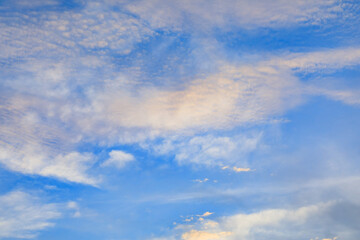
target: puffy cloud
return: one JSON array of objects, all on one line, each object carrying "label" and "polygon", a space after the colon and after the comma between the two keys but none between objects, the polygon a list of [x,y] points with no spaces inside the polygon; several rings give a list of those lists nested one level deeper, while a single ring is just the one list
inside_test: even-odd
[{"label": "puffy cloud", "polygon": [[[198,221],[197,224],[182,228],[178,227],[177,229],[181,229],[196,228],[187,231],[181,235],[183,239],[191,239],[195,240],[206,239],[220,239],[224,240],[247,239],[292,239],[296,240],[313,238],[313,236],[320,236],[320,239],[335,239],[340,238],[356,240],[359,232],[355,224],[348,225],[347,222],[354,218],[356,214],[360,209],[359,205],[354,205],[348,202],[335,201],[333,202],[321,203],[294,209],[272,209],[246,214],[238,214],[221,218],[216,222],[209,220]],[[347,210],[350,208],[353,209],[353,213]]]},{"label": "puffy cloud", "polygon": [[56,204],[48,204],[44,203],[38,198],[20,191],[14,191],[1,196],[0,197],[0,238],[31,238],[36,237],[38,231],[43,230],[54,225],[51,220],[61,217]]},{"label": "puffy cloud", "polygon": [[102,166],[113,166],[120,169],[121,168],[122,168],[129,162],[135,161],[135,159],[133,155],[119,150],[113,150],[109,153],[110,157],[106,161],[102,163]]}]

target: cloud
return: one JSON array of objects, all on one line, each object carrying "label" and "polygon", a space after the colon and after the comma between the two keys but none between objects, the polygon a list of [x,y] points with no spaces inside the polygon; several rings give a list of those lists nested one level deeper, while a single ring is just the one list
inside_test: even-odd
[{"label": "cloud", "polygon": [[57,204],[48,204],[44,203],[38,198],[20,191],[14,191],[1,196],[0,197],[0,238],[36,238],[37,232],[53,226],[52,220],[60,217]]},{"label": "cloud", "polygon": [[[335,239],[340,238],[356,240],[359,232],[354,224],[348,225],[345,223],[352,220],[356,213],[347,212],[346,208],[353,208],[355,212],[359,211],[360,207],[347,202],[337,201],[320,203],[295,209],[270,209],[252,213],[244,214],[237,214],[230,216],[220,218],[218,222],[204,220],[188,227],[196,229],[187,230],[182,235],[182,239],[191,239],[195,240],[206,239],[220,239],[224,240],[247,239],[292,239],[296,240],[305,239],[309,239],[314,236],[318,236],[322,239]],[[188,229],[184,224],[184,228],[179,227],[176,229]],[[342,210],[345,214],[338,215]]]},{"label": "cloud", "polygon": [[207,178],[203,178],[205,179],[195,179],[194,182],[203,183],[204,183],[210,180]]},{"label": "cloud", "polygon": [[72,135],[68,131],[64,131],[59,122],[48,117],[49,112],[47,112],[51,103],[43,101],[35,97],[27,97],[19,95],[11,96],[4,94],[4,98],[0,107],[0,116],[2,120],[0,124],[0,163],[9,170],[31,175],[35,174],[48,177],[54,177],[58,179],[79,183],[95,185],[99,180],[89,176],[87,172],[95,162],[95,157],[90,153],[80,153],[73,148],[74,141],[76,144],[76,136]]},{"label": "cloud", "polygon": [[[304,96],[324,94],[325,90],[312,91],[312,86],[301,82],[296,73],[301,72],[317,71],[325,68],[329,71],[335,71],[342,68],[357,65],[360,59],[360,52],[358,48],[348,48],[301,54],[274,56],[267,60],[245,65],[227,64],[219,67],[218,71],[203,78],[195,79],[187,84],[180,90],[174,90],[158,89],[154,87],[146,88],[138,88],[134,91],[129,89],[127,90],[122,87],[117,89],[114,85],[105,86],[105,91],[94,96],[95,101],[93,105],[100,116],[107,116],[107,124],[119,127],[134,128],[143,128],[161,132],[191,130],[202,131],[212,129],[224,129],[251,123],[255,124],[267,121],[275,116],[279,116],[287,110],[294,108],[304,102]],[[355,92],[327,94],[329,96],[333,96],[345,102],[356,102],[352,96],[357,96]],[[144,114],[148,118],[142,118]]]},{"label": "cloud", "polygon": [[[31,57],[36,57],[57,58],[67,56],[78,56],[84,54],[83,49],[108,51],[109,50],[122,54],[126,54],[130,52],[136,43],[142,41],[153,33],[141,20],[123,12],[115,11],[103,4],[97,3],[93,1],[87,1],[82,7],[80,11],[66,10],[68,11],[38,11],[34,10],[31,14],[27,13],[19,14],[5,14],[0,17],[0,27],[2,30],[0,34],[1,58],[11,58],[18,57],[22,58]],[[17,1],[18,6],[29,7],[24,1]],[[48,3],[53,3],[53,1],[41,1],[41,4]],[[40,0],[34,3],[39,4]],[[32,4],[32,8],[37,5]],[[90,55],[94,54],[95,52],[90,53]]]},{"label": "cloud", "polygon": [[55,155],[46,153],[41,149],[29,145],[16,149],[10,146],[4,147],[0,147],[0,161],[7,169],[25,174],[35,174],[47,177],[54,177],[61,180],[92,185],[97,185],[99,180],[89,176],[86,172],[94,163],[94,156],[89,153],[83,153],[73,152]]},{"label": "cloud", "polygon": [[268,118],[281,113],[297,104],[300,98],[299,83],[296,78],[286,73],[279,74],[275,69],[247,66],[229,66],[221,68],[219,72],[202,79],[193,80],[184,90],[174,91],[151,89],[139,89],[135,93],[127,92],[122,89],[107,89],[106,93],[98,95],[95,107],[102,111],[98,113],[108,117],[109,124],[133,128],[148,128],[165,131],[189,129],[227,128],[236,125],[264,121]]},{"label": "cloud", "polygon": [[113,150],[109,153],[110,157],[106,161],[102,163],[102,166],[106,167],[111,166],[113,166],[120,169],[121,168],[122,168],[129,162],[135,161],[135,157],[131,154],[118,150]]},{"label": "cloud", "polygon": [[183,234],[182,237],[183,240],[213,240],[222,239],[232,234],[229,232],[225,232],[211,233],[203,231],[202,231],[190,230],[192,231]]},{"label": "cloud", "polygon": [[205,214],[200,215],[200,217],[207,217],[213,214],[214,213],[208,212],[203,213]]},{"label": "cloud", "polygon": [[250,168],[243,168],[233,167],[232,169],[236,172],[246,172],[250,171]]},{"label": "cloud", "polygon": [[[299,71],[313,71],[324,68],[331,70],[356,65],[360,57],[360,51],[354,48],[270,57],[266,60],[241,65],[237,64],[223,64],[216,72],[186,83],[179,89],[169,89],[146,85],[142,86],[130,84],[125,76],[98,81],[90,78],[83,82],[79,81],[80,86],[73,86],[71,79],[76,76],[85,80],[87,76],[72,75],[79,66],[89,70],[100,65],[79,65],[72,69],[69,63],[43,64],[35,65],[34,73],[40,73],[27,82],[23,76],[11,81],[4,81],[5,87],[10,90],[2,96],[0,115],[3,120],[0,125],[0,140],[4,142],[1,161],[8,169],[28,174],[38,174],[44,176],[51,176],[70,181],[91,184],[96,184],[96,180],[86,174],[95,160],[91,155],[77,152],[77,146],[83,142],[93,142],[108,146],[125,143],[148,143],[157,154],[173,154],[180,164],[188,163],[218,166],[234,165],[239,161],[244,165],[247,154],[258,148],[262,134],[230,136],[202,135],[204,131],[231,129],[238,126],[265,123],[302,103],[305,95],[324,95],[330,98],[352,104],[358,103],[356,90],[331,90],[312,86],[302,82],[294,74]],[[152,141],[160,137],[164,138],[160,144]],[[78,87],[83,88],[84,92],[73,91]],[[66,69],[70,69],[71,74],[67,76]],[[183,135],[192,137],[175,137]]]},{"label": "cloud", "polygon": [[3,0],[0,6],[0,9],[14,10],[14,8],[16,9],[20,8],[21,9],[35,9],[39,7],[45,7],[54,6],[58,6],[59,4],[59,2],[55,0],[37,0],[31,1],[31,3],[25,0],[5,0],[4,2]]},{"label": "cloud", "polygon": [[360,105],[360,90],[352,89],[354,90],[345,89],[341,90],[337,90],[325,88],[314,87],[309,89],[309,92],[314,93],[312,94],[322,95],[328,98],[333,100],[342,102],[349,105]]},{"label": "cloud", "polygon": [[252,170],[249,168],[243,168],[235,167],[235,166],[231,168],[229,166],[225,166],[220,169],[224,170],[229,169],[238,173],[241,172],[248,172]]},{"label": "cloud", "polygon": [[223,166],[224,164],[241,162],[246,165],[248,154],[259,149],[261,145],[262,134],[260,133],[249,134],[241,134],[233,136],[215,136],[210,134],[191,137],[179,137],[167,138],[155,144],[151,142],[143,147],[145,148],[149,148],[157,154],[164,155],[174,155],[176,161],[180,164],[193,164],[209,166]]},{"label": "cloud", "polygon": [[314,72],[319,70],[326,69],[326,71],[332,71],[346,67],[350,67],[355,65],[359,65],[360,57],[360,47],[349,47],[345,48],[329,49],[320,51],[304,53],[289,54],[289,55],[284,57],[271,59],[269,62],[270,65],[276,65],[280,67],[287,67],[296,71]]},{"label": "cloud", "polygon": [[81,217],[82,213],[81,215],[80,208],[77,202],[73,201],[69,201],[67,204],[67,208],[75,211],[73,215],[74,219],[75,218]]},{"label": "cloud", "polygon": [[[86,101],[81,93],[94,82],[94,77],[98,72],[97,67],[107,64],[99,55],[105,55],[107,50],[119,54],[127,54],[133,49],[133,45],[152,34],[151,30],[144,25],[140,20],[120,11],[115,11],[92,1],[86,3],[77,10],[65,9],[54,11],[49,8],[43,8],[57,5],[56,1],[35,1],[30,5],[23,0],[12,2],[4,2],[3,6],[7,12],[0,17],[0,48],[1,62],[7,65],[1,65],[2,75],[0,106],[0,135],[1,151],[0,162],[9,170],[20,172],[26,174],[35,174],[73,182],[96,185],[100,180],[88,175],[88,171],[97,159],[91,154],[77,151],[78,146],[84,136],[83,131],[75,130],[78,120],[74,117],[67,117],[74,114],[81,118],[79,111],[86,111],[83,106]],[[29,11],[17,12],[19,8],[32,8],[31,14]]]},{"label": "cloud", "polygon": [[167,1],[159,0],[143,1],[137,1],[131,2],[126,6],[129,10],[150,22],[153,27],[159,28],[182,29],[190,30],[194,28],[199,29],[204,28],[219,27],[227,29],[229,26],[233,27],[235,26],[244,28],[265,27],[281,27],[299,23],[306,24],[318,24],[327,20],[338,17],[343,10],[341,2],[335,0],[315,1],[294,1],[288,2],[280,0],[272,1],[252,1],[248,0],[242,1],[230,0],[224,1],[216,0],[208,1],[200,0],[192,1],[188,0],[184,1],[183,0]]},{"label": "cloud", "polygon": [[[119,70],[112,54],[124,56],[132,51],[137,43],[147,41],[155,32],[146,22],[147,18],[142,15],[139,3],[123,3],[132,11],[139,14],[142,18],[115,9],[110,0],[104,5],[90,1],[77,10],[32,12],[21,14],[8,13],[0,17],[1,33],[0,54],[5,65],[0,65],[4,79],[1,83],[0,122],[1,162],[7,169],[18,172],[58,178],[67,181],[95,185],[100,181],[89,173],[96,160],[96,156],[79,151],[82,144],[87,143],[109,147],[118,146],[125,143],[148,144],[153,145],[150,149],[159,154],[172,154],[179,164],[200,164],[210,166],[235,165],[238,161],[246,168],[246,156],[257,148],[261,140],[261,135],[228,137],[220,134],[203,135],[205,131],[228,130],[236,127],[268,123],[285,112],[303,103],[305,95],[325,95],[330,98],[353,104],[358,103],[357,92],[333,92],[326,89],[316,89],[303,83],[296,75],[299,71],[315,71],[322,68],[338,68],[357,64],[360,54],[357,48],[340,49],[298,54],[274,54],[259,62],[239,63],[217,60],[215,69],[210,73],[194,74],[192,79],[175,83],[171,88],[144,81],[137,82]],[[205,13],[200,7],[202,1],[168,3],[161,2],[161,7],[181,6],[179,12],[189,12],[191,16],[207,19],[206,15],[225,16],[229,11],[235,19],[248,19],[247,12],[265,12],[262,20],[254,15],[254,26],[285,21],[289,22],[310,21],[310,13],[318,9],[334,12],[335,2],[309,3],[295,2],[293,6],[279,1],[270,6],[252,2],[235,3],[231,1],[223,3],[213,1],[208,4],[209,12]],[[131,158],[122,156],[111,156],[103,165],[123,166]],[[232,3],[247,6],[248,10],[241,13],[232,13]],[[280,14],[271,21],[263,6]],[[141,77],[145,74],[143,69],[136,65],[127,67],[137,68]],[[144,9],[152,8],[153,0],[143,4]],[[279,7],[288,11],[276,12]],[[219,9],[219,15],[210,13]],[[162,15],[151,14],[162,19]],[[175,136],[186,136],[170,140]],[[306,11],[298,12],[299,8]]]}]

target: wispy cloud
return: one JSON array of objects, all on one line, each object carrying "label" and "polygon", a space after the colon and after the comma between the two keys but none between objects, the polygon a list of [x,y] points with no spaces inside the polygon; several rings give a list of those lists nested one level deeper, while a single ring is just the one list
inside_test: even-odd
[{"label": "wispy cloud", "polygon": [[[57,68],[50,67],[48,79],[53,79],[55,85],[36,77],[42,84],[43,91],[37,93],[31,88],[21,87],[21,81],[5,82],[12,91],[3,96],[4,100],[1,109],[2,116],[5,120],[1,126],[1,136],[8,149],[3,153],[2,162],[10,169],[31,174],[40,174],[46,176],[54,176],[77,182],[95,183],[83,174],[92,164],[92,158],[85,154],[68,155],[76,151],[76,146],[83,141],[99,141],[109,145],[127,142],[137,143],[163,136],[169,136],[189,131],[196,134],[213,129],[227,129],[248,124],[257,124],[269,121],[273,118],[302,103],[305,95],[325,95],[333,99],[352,104],[358,104],[356,90],[340,91],[331,91],[302,83],[294,74],[298,71],[314,71],[325,67],[329,70],[357,64],[360,54],[356,48],[352,48],[293,55],[280,57],[276,56],[268,60],[246,65],[230,65],[219,68],[218,72],[203,78],[193,80],[182,90],[169,90],[152,87],[142,87],[135,90],[133,85],[119,84],[119,79],[112,79],[98,82],[102,88],[96,89],[91,83],[82,97],[72,90],[70,78],[62,75],[61,65]],[[227,162],[236,162],[235,152],[250,153],[257,145],[259,137],[240,137],[234,138],[210,136],[193,137],[182,142],[169,143],[166,151],[165,145],[156,147],[160,151],[175,154],[175,158],[179,163],[188,162],[209,165],[227,165]],[[66,159],[72,155],[76,160],[72,166],[80,169],[71,171],[53,172],[60,167],[53,161],[43,161],[50,157],[54,159]],[[29,159],[33,159],[32,151],[42,156],[32,164],[39,164],[33,169],[24,163]],[[21,143],[22,147],[16,147],[19,151],[14,155],[4,154]],[[77,177],[63,175],[72,171]],[[341,60],[334,62],[333,53]],[[71,101],[72,97],[76,97],[77,101]],[[41,73],[47,72],[40,68]]]},{"label": "wispy cloud", "polygon": [[355,65],[359,65],[360,57],[360,49],[357,45],[356,47],[341,48],[335,49],[328,49],[320,51],[311,52],[305,53],[289,54],[288,56],[283,56],[280,58],[275,58],[270,60],[268,64],[273,65],[280,67],[287,67],[296,71],[300,71],[311,72],[326,69],[326,71],[334,71],[346,67],[350,67]]},{"label": "wispy cloud", "polygon": [[172,1],[153,0],[149,1],[139,1],[128,4],[127,8],[150,22],[154,27],[163,28],[179,29],[184,28],[188,30],[195,27],[197,30],[206,28],[219,27],[236,26],[244,28],[263,27],[271,26],[272,27],[281,27],[299,23],[306,24],[317,24],[332,18],[338,17],[338,13],[342,11],[342,4],[338,1],[334,0],[318,1],[293,1],[289,2],[278,0],[270,2],[266,1],[237,1],[233,0],[221,1],[216,0],[210,2],[201,0],[191,1]]},{"label": "wispy cloud", "polygon": [[[3,0],[0,7],[0,167],[9,178],[0,187],[4,190],[15,184],[21,187],[41,189],[52,195],[50,199],[65,199],[62,204],[50,203],[32,194],[16,191],[0,196],[0,238],[36,238],[38,233],[51,227],[61,212],[75,222],[80,239],[86,239],[90,228],[95,225],[93,238],[142,239],[169,230],[170,236],[156,239],[169,240],[302,239],[333,240],[339,239],[358,240],[360,208],[356,159],[355,143],[339,145],[340,141],[351,142],[357,132],[349,126],[339,140],[330,145],[322,138],[317,145],[314,139],[327,130],[326,139],[333,138],[337,129],[314,129],[321,124],[299,114],[311,114],[321,103],[330,108],[332,101],[341,102],[335,105],[347,116],[354,113],[360,104],[360,88],[353,80],[357,77],[360,64],[360,47],[358,43],[359,3],[355,0],[293,0],[135,0],[43,1]],[[339,124],[351,121],[335,121],[327,113],[321,121]],[[180,211],[187,217],[168,222],[170,216],[179,216]],[[106,183],[101,182],[101,174],[110,171]],[[127,166],[135,163],[139,166],[134,174]],[[94,217],[94,211],[99,213],[94,221],[82,221],[87,217]],[[102,193],[88,186],[107,188]],[[281,118],[289,118],[289,124],[283,126]],[[163,222],[174,226],[173,230],[162,226]],[[294,150],[308,148],[306,154]],[[317,104],[305,105],[311,98]],[[196,209],[190,214],[187,204]],[[343,80],[349,75],[355,75],[347,82]],[[130,228],[143,229],[141,234]],[[167,218],[158,216],[166,211]],[[325,84],[330,78],[335,84]],[[68,199],[75,195],[77,200]]]},{"label": "wispy cloud", "polygon": [[20,191],[14,191],[7,194],[0,196],[0,238],[36,238],[37,232],[53,226],[52,220],[60,217],[57,204],[50,204],[44,203],[38,198]]},{"label": "wispy cloud", "polygon": [[182,164],[189,164],[189,163],[208,166],[222,166],[228,163],[234,163],[239,162],[246,163],[247,157],[248,154],[258,149],[261,144],[261,135],[259,132],[258,134],[240,135],[229,137],[208,135],[198,136],[190,138],[166,139],[160,144],[153,146],[153,149],[160,154],[175,154],[175,160]]},{"label": "wispy cloud", "polygon": [[82,154],[77,152],[72,152],[64,154],[60,154],[56,155],[47,153],[42,150],[40,145],[36,147],[29,145],[16,149],[10,146],[1,147],[0,161],[7,169],[25,174],[33,175],[34,174],[47,177],[54,177],[58,179],[68,181],[93,185],[95,185],[100,181],[97,179],[89,176],[86,172],[94,163],[95,158],[89,153]]},{"label": "wispy cloud", "polygon": [[[169,87],[143,81],[137,82],[116,67],[114,54],[118,56],[128,55],[138,43],[147,41],[149,36],[154,36],[158,27],[174,27],[173,18],[181,24],[173,31],[184,31],[183,16],[188,14],[190,22],[199,19],[207,25],[216,26],[236,19],[239,26],[273,26],[285,23],[315,23],[324,19],[335,17],[342,7],[338,2],[330,0],[316,3],[299,1],[290,3],[276,0],[273,4],[262,2],[211,1],[206,11],[202,9],[203,1],[179,2],[150,1],[124,2],[122,11],[116,8],[117,4],[109,0],[103,5],[93,1],[85,3],[76,11],[72,10],[16,13],[8,12],[0,17],[1,36],[0,41],[4,75],[1,85],[1,107],[0,140],[2,144],[1,163],[11,170],[29,174],[35,174],[94,185],[98,181],[87,173],[96,161],[96,157],[78,150],[81,144],[88,143],[112,146],[127,143],[143,144],[147,142],[158,152],[173,154],[178,163],[192,163],[213,166],[235,165],[240,155],[245,156],[258,146],[260,136],[240,136],[233,138],[212,135],[204,136],[204,131],[227,130],[237,127],[267,123],[304,102],[309,95],[321,95],[350,104],[359,104],[358,92],[354,90],[333,90],[311,86],[301,81],[296,74],[300,72],[312,72],[324,69],[331,71],[359,64],[360,50],[356,47],[292,54],[269,53],[259,61],[254,61],[238,63],[224,59],[215,59],[213,64],[217,68],[203,74],[192,74],[188,80],[178,82]],[[154,139],[168,139],[179,135],[189,136],[166,145],[156,146]],[[137,68],[140,76],[145,73],[135,62],[133,68]],[[162,13],[156,14],[150,8]]]}]

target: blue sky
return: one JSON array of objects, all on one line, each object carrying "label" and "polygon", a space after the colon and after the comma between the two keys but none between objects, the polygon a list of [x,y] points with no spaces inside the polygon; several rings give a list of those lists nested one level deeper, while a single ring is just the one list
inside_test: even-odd
[{"label": "blue sky", "polygon": [[46,0],[1,0],[0,8],[0,239],[179,240],[305,240],[358,240],[360,236],[360,163],[360,29],[359,2],[354,0],[285,1],[281,0],[138,0],[68,1]]}]

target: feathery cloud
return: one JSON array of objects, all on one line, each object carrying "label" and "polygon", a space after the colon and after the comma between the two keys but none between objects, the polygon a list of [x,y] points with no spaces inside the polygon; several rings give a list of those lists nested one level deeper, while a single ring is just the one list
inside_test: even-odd
[{"label": "feathery cloud", "polygon": [[35,238],[37,232],[53,226],[52,220],[60,217],[57,205],[44,203],[38,198],[20,191],[14,191],[1,196],[0,197],[0,238]]}]

